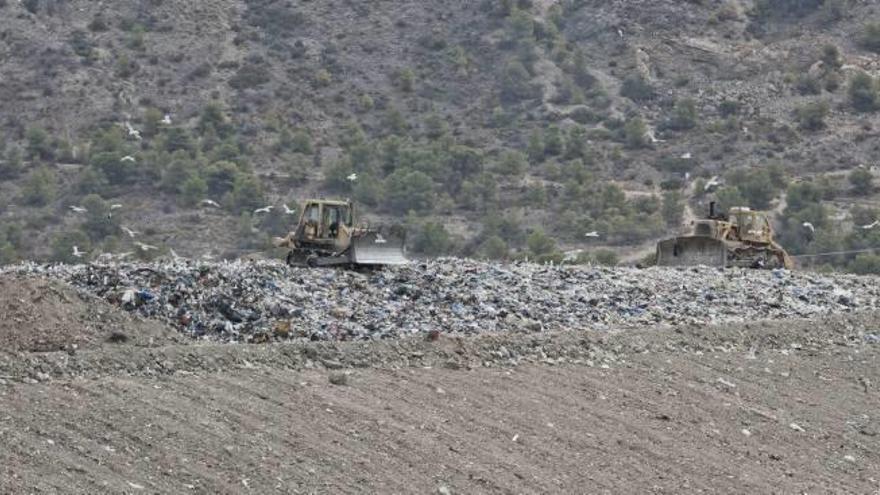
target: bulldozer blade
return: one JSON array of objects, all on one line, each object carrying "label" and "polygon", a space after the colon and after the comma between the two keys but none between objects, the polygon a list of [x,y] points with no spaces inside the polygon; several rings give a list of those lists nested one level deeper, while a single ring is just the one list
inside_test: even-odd
[{"label": "bulldozer blade", "polygon": [[728,262],[728,250],[726,244],[722,241],[708,237],[681,237],[665,240],[658,243],[657,248],[657,265],[664,266],[693,266],[700,265],[726,267]]},{"label": "bulldozer blade", "polygon": [[353,238],[351,246],[350,257],[352,263],[360,265],[401,265],[410,262],[405,256],[404,239],[393,237],[386,237],[378,233],[372,232],[359,237]]}]

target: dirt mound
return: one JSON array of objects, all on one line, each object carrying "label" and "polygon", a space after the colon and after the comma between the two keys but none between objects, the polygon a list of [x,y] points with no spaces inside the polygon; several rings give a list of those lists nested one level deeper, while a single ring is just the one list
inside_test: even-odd
[{"label": "dirt mound", "polygon": [[128,343],[141,346],[150,345],[159,345],[183,341],[176,332],[169,331],[160,323],[138,319],[96,298],[82,294],[63,283],[38,278],[6,276],[0,279],[0,350],[11,352],[47,352],[65,350],[94,348],[104,343]]}]

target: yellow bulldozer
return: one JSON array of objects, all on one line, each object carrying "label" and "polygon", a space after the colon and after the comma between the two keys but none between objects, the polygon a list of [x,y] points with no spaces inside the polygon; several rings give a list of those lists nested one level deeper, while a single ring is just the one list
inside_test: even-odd
[{"label": "yellow bulldozer", "polygon": [[792,269],[794,265],[793,259],[774,239],[774,232],[766,214],[743,207],[733,207],[725,214],[716,214],[715,203],[711,202],[708,218],[695,221],[691,235],[664,240],[658,243],[656,255],[657,266],[693,266],[698,265],[773,269],[778,268]]},{"label": "yellow bulldozer", "polygon": [[291,248],[286,257],[288,265],[313,267],[330,266],[379,266],[404,264],[408,262],[405,253],[405,232],[401,228],[381,229],[374,229],[365,224],[356,224],[355,209],[353,203],[349,200],[310,199],[301,203],[298,223],[293,231],[283,238],[275,238],[275,246]]}]

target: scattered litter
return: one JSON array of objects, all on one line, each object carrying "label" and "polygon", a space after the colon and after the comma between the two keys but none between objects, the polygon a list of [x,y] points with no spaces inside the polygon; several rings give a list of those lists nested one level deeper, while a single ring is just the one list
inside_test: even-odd
[{"label": "scattered litter", "polygon": [[[880,309],[880,286],[868,278],[850,275],[694,267],[682,268],[654,267],[646,269],[587,266],[566,267],[517,262],[507,264],[446,258],[375,271],[294,268],[277,261],[208,262],[178,259],[151,263],[97,263],[86,265],[42,265],[28,263],[0,268],[0,275],[40,276],[60,280],[143,317],[163,320],[190,337],[220,342],[257,343],[296,340],[331,341],[387,339],[421,332],[428,341],[446,335],[507,331],[529,333],[584,328],[598,329],[627,326],[708,324],[769,319],[800,318],[859,310]],[[864,340],[870,343],[880,342],[878,335],[866,334]]]}]

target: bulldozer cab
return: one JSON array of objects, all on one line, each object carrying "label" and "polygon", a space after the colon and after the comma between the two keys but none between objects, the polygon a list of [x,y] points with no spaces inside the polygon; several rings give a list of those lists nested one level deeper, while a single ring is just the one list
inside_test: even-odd
[{"label": "bulldozer cab", "polygon": [[349,236],[353,227],[354,217],[353,207],[351,203],[342,201],[310,200],[303,206],[297,233],[299,238],[312,242],[334,243],[339,242],[344,243]]},{"label": "bulldozer cab", "polygon": [[772,239],[772,229],[766,215],[744,207],[730,208],[729,216],[731,224],[736,230],[736,234],[737,240],[746,242],[759,243],[770,243]]}]

